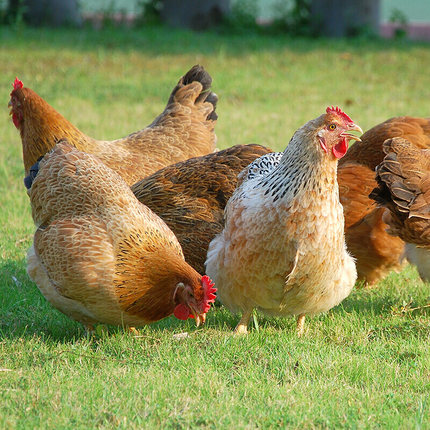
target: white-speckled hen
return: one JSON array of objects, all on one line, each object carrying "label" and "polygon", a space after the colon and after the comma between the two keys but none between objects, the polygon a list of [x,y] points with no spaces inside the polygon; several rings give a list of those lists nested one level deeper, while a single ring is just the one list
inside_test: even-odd
[{"label": "white-speckled hen", "polygon": [[254,307],[267,314],[277,316],[298,315],[298,333],[302,334],[305,315],[327,311],[338,304],[350,294],[356,279],[356,270],[353,258],[348,253],[345,244],[343,210],[339,200],[337,180],[337,162],[347,151],[349,138],[360,140],[348,132],[352,130],[362,131],[351,119],[338,108],[327,108],[326,113],[304,125],[294,135],[282,156],[268,154],[256,160],[240,174],[242,182],[227,204],[225,228],[210,244],[206,265],[207,274],[216,281],[218,289],[218,299],[233,312],[242,312],[242,318],[236,328],[236,333],[246,333],[249,320]]}]

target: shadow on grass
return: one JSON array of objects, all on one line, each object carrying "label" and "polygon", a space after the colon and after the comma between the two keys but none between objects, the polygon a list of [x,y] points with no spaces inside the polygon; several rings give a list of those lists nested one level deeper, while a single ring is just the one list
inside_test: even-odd
[{"label": "shadow on grass", "polygon": [[[83,325],[71,319],[51,306],[40,292],[35,284],[31,281],[26,272],[26,262],[24,258],[18,261],[12,260],[3,262],[0,266],[0,339],[18,339],[36,337],[56,343],[69,343],[89,336]],[[198,330],[193,319],[183,322],[171,316],[162,320],[137,329],[144,336],[155,336],[167,330],[173,333],[184,332],[192,332]],[[235,318],[224,309],[223,311],[210,312],[205,328],[218,328],[227,326],[231,321],[226,322],[226,317]],[[127,333],[127,329],[123,327],[101,325],[97,326],[94,336],[97,337],[122,333]]]},{"label": "shadow on grass", "polygon": [[[26,272],[26,263],[24,258],[19,261],[13,260],[3,262],[0,266],[0,280],[1,284],[0,303],[0,338],[6,338],[13,339],[38,337],[44,340],[53,342],[68,343],[88,337],[84,327],[79,323],[72,320],[52,307],[41,294],[36,286],[29,278]],[[369,320],[375,316],[390,319],[396,312],[401,316],[401,307],[408,296],[408,292],[396,291],[391,286],[383,285],[374,289],[357,289],[343,302],[320,318],[325,318],[331,314],[338,315],[353,313],[357,314]],[[138,329],[142,336],[152,336],[157,337],[165,331],[175,333],[196,331],[194,320],[180,321],[171,317]],[[207,321],[202,330],[212,329],[228,333],[232,331],[239,320],[239,315],[235,315],[219,304],[208,313]],[[295,324],[295,317],[273,318],[259,313],[255,321],[251,318],[249,327],[251,331],[261,328],[269,328],[277,330],[294,330]],[[124,327],[102,326],[96,330],[96,336],[115,335],[128,331]],[[422,308],[413,313],[407,310],[405,314],[415,316],[430,315],[430,308]],[[423,284],[423,292],[427,291],[428,286]]]},{"label": "shadow on grass", "polygon": [[388,296],[387,294],[380,294],[383,292],[364,289],[359,290],[354,290],[349,297],[344,300],[340,305],[335,307],[331,312],[335,313],[354,312],[361,314],[369,314],[376,315],[389,313],[392,306],[394,306],[397,302],[397,298]]},{"label": "shadow on grass", "polygon": [[428,302],[430,290],[428,284],[424,283],[418,279],[417,274],[412,274],[413,278],[409,278],[411,270],[406,271],[401,274],[392,273],[377,286],[373,288],[355,288],[349,297],[342,302],[341,306],[335,309],[343,310],[347,312],[370,313],[373,315],[382,315],[394,312],[401,312],[403,307],[405,312],[413,312],[414,308],[425,314],[430,314],[430,308],[425,306]]},{"label": "shadow on grass", "polygon": [[26,262],[24,258],[18,261],[12,260],[3,262],[0,267],[1,292],[0,301],[0,337],[12,339],[28,338],[34,336],[67,342],[85,335],[85,331],[50,306],[39,291],[35,284],[30,280],[26,272]]}]

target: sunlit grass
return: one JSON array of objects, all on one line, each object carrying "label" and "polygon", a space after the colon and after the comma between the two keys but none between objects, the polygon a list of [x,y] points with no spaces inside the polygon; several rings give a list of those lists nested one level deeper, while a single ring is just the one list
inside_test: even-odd
[{"label": "sunlit grass", "polygon": [[[356,289],[340,306],[326,314],[308,319],[305,337],[296,338],[293,319],[258,318],[258,329],[252,328],[248,337],[235,338],[230,333],[238,318],[219,307],[209,313],[207,325],[202,330],[172,318],[141,329],[137,339],[118,327],[89,338],[81,326],[58,312],[47,303],[25,273],[25,257],[34,229],[23,183],[23,169],[19,135],[11,123],[6,106],[15,74],[87,134],[100,138],[112,139],[144,127],[161,111],[176,80],[195,63],[203,64],[214,78],[213,87],[219,96],[217,134],[220,149],[239,143],[261,142],[279,151],[285,147],[295,129],[324,110],[327,105],[340,105],[363,129],[396,115],[429,116],[430,50],[428,45],[359,41],[312,41],[248,36],[232,37],[155,29],[136,32],[127,30],[96,31],[0,30],[0,81],[4,110],[0,120],[1,135],[0,148],[0,428],[285,428],[429,428],[430,356],[428,352],[430,330],[429,287],[418,279],[415,269],[408,267],[400,274],[392,274],[373,290]],[[173,334],[188,332],[187,338],[175,339]]]}]

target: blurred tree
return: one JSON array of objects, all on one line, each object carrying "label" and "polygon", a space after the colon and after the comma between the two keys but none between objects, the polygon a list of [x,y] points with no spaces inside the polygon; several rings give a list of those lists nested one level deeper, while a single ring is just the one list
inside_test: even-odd
[{"label": "blurred tree", "polygon": [[77,0],[9,0],[6,16],[9,22],[13,22],[22,17],[28,24],[37,26],[44,25],[58,26],[65,25],[79,25],[83,22],[80,14]]},{"label": "blurred tree", "polygon": [[364,33],[371,33],[378,34],[379,30],[380,12],[380,0],[311,0],[311,24],[319,34],[331,37],[336,37],[353,36]]},{"label": "blurred tree", "polygon": [[161,19],[168,24],[175,27],[184,27],[196,30],[204,30],[220,23],[224,14],[228,12],[229,8],[230,0],[161,0]]}]

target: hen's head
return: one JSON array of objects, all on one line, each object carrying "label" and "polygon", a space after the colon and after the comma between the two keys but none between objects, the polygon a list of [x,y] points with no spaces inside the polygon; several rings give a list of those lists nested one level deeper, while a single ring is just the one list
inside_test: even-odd
[{"label": "hen's head", "polygon": [[342,158],[346,153],[348,149],[348,144],[350,139],[359,141],[362,139],[350,133],[353,131],[357,131],[363,133],[362,129],[352,121],[352,119],[338,107],[328,107],[325,113],[315,120],[309,123],[313,129],[314,136],[318,143],[320,151],[335,160]]},{"label": "hen's head", "polygon": [[214,284],[208,276],[203,276],[200,280],[193,285],[182,282],[178,283],[174,295],[175,301],[178,303],[173,312],[176,318],[183,320],[190,318],[195,318],[197,326],[198,326],[205,321],[206,315],[215,299],[216,298]]},{"label": "hen's head", "polygon": [[23,115],[22,104],[24,96],[22,91],[23,85],[22,81],[20,81],[17,77],[12,85],[13,85],[13,89],[10,95],[11,98],[8,104],[8,107],[11,108],[10,113],[12,117],[13,122],[16,128],[19,129],[21,125],[23,119]]}]

